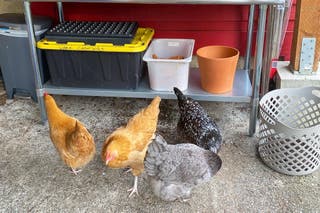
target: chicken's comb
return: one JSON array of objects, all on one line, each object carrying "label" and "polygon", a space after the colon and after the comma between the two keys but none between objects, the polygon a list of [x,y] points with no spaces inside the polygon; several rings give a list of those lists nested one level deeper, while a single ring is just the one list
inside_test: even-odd
[{"label": "chicken's comb", "polygon": [[45,91],[43,95],[46,96],[49,94],[46,92]]}]

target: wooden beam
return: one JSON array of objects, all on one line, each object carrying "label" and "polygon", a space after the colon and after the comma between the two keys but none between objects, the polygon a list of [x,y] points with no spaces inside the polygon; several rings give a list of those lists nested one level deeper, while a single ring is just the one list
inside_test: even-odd
[{"label": "wooden beam", "polygon": [[318,66],[320,59],[320,0],[297,0],[294,33],[292,43],[290,62],[291,69],[294,71],[299,71],[299,66],[301,47],[303,38],[308,38],[312,37],[316,38],[316,42],[315,55],[313,65],[313,72],[316,72],[318,70]]}]

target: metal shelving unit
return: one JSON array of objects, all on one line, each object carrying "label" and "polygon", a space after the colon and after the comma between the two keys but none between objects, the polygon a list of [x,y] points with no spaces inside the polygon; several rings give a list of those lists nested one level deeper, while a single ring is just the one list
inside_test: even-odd
[{"label": "metal shelving unit", "polygon": [[[238,70],[236,73],[233,90],[231,92],[219,95],[215,95],[210,93],[205,92],[201,87],[200,82],[200,76],[199,72],[197,68],[191,68],[189,78],[189,86],[188,90],[183,93],[198,100],[207,101],[219,101],[240,102],[250,102],[250,97],[252,89],[250,81],[246,70]],[[86,88],[81,88],[59,87],[53,86],[49,80],[44,86],[46,91],[51,94],[78,95],[80,94],[84,96],[94,96],[117,97],[146,98],[152,98],[157,95],[165,99],[176,99],[176,95],[172,92],[168,92],[154,91],[150,89],[149,83],[148,76],[145,76],[142,80],[137,89],[131,90],[108,89]]]},{"label": "metal shelving unit", "polygon": [[[243,70],[237,70],[232,92],[217,95],[205,92],[201,89],[199,71],[196,69],[190,69],[189,87],[185,94],[197,100],[208,101],[235,102],[246,102],[251,104],[249,135],[252,136],[255,132],[259,99],[260,83],[262,68],[262,62],[263,54],[270,55],[269,53],[273,51],[272,48],[264,49],[264,38],[268,7],[284,6],[286,0],[193,0],[64,0],[60,1],[54,0],[24,0],[25,19],[28,26],[28,31],[30,48],[35,75],[35,79],[42,121],[46,121],[46,116],[43,96],[44,92],[55,94],[93,96],[118,97],[145,98],[153,98],[156,94],[165,99],[175,99],[174,92],[159,92],[151,90],[147,78],[142,79],[140,86],[134,90],[97,89],[89,88],[63,87],[54,86],[49,82],[42,84],[40,76],[39,62],[37,57],[36,44],[32,20],[32,16],[30,6],[30,2],[58,2],[59,20],[63,21],[64,19],[62,2],[76,2],[99,3],[122,3],[151,4],[214,4],[237,5],[250,5],[250,9],[248,27],[247,47],[245,61],[245,65]],[[259,7],[259,16],[256,40],[255,62],[253,70],[253,83],[251,84],[248,74],[250,61],[250,51],[252,43],[253,20],[255,7],[257,4]],[[278,26],[282,23],[281,16],[275,12],[269,14],[269,16]],[[275,43],[279,42],[279,36],[275,33],[269,33],[268,41]],[[276,40],[272,40],[273,36]]]}]

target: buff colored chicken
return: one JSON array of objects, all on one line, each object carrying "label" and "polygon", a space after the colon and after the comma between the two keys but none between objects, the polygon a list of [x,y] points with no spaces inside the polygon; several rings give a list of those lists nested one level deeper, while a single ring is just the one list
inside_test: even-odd
[{"label": "buff colored chicken", "polygon": [[46,108],[47,113],[50,132],[50,138],[65,164],[71,168],[72,172],[76,175],[82,170],[79,169],[87,165],[91,161],[95,154],[96,150],[94,140],[91,134],[87,130],[81,122],[74,118],[64,113],[57,105],[53,97],[47,94],[44,94],[44,100]]},{"label": "buff colored chicken", "polygon": [[138,196],[138,176],[143,172],[144,168],[144,160],[148,146],[151,143],[157,128],[158,116],[160,111],[159,106],[161,98],[157,96],[152,101],[150,105],[140,111],[140,112],[130,119],[126,126],[120,127],[117,129],[105,140],[102,151],[101,156],[102,159],[108,167],[113,168],[130,168],[130,170],[134,176],[134,184],[132,188],[127,191],[132,191],[129,195],[130,198],[135,192]]}]

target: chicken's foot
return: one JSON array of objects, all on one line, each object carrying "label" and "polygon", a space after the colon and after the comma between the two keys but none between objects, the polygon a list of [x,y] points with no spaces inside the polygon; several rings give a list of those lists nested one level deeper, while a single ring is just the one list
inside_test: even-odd
[{"label": "chicken's foot", "polygon": [[80,169],[76,170],[77,169],[71,168],[71,172],[76,175],[83,170]]},{"label": "chicken's foot", "polygon": [[190,204],[188,201],[192,198],[178,198],[179,202],[183,203],[187,203],[189,206]]},{"label": "chicken's foot", "polygon": [[127,191],[131,191],[131,193],[129,195],[130,198],[135,192],[138,196],[139,195],[138,192],[138,177],[137,176],[133,176],[136,178],[134,180],[134,184],[132,188]]},{"label": "chicken's foot", "polygon": [[125,170],[124,168],[124,173],[128,173],[132,171],[132,168],[126,168]]}]

